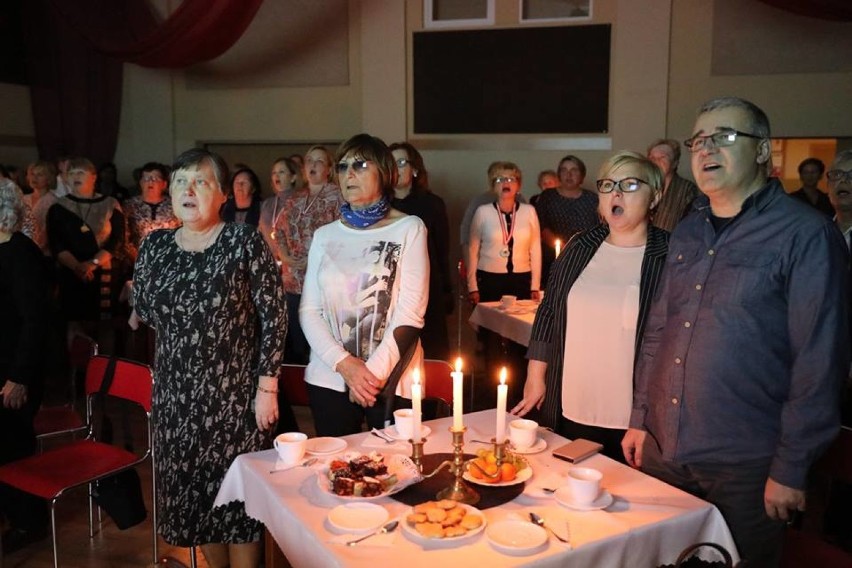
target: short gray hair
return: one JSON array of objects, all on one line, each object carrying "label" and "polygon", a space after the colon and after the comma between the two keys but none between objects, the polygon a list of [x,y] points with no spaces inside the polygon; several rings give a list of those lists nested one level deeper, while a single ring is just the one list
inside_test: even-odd
[{"label": "short gray hair", "polygon": [[852,161],[852,148],[838,152],[832,163],[832,168],[842,162]]},{"label": "short gray hair", "polygon": [[0,179],[0,230],[11,233],[19,230],[23,222],[25,206],[22,197],[22,192],[14,182],[9,179]]},{"label": "short gray hair", "polygon": [[698,112],[699,115],[716,110],[727,108],[738,108],[744,110],[748,115],[752,134],[766,139],[770,138],[770,129],[769,120],[765,112],[752,102],[738,97],[730,96],[724,96],[709,100],[702,105]]}]

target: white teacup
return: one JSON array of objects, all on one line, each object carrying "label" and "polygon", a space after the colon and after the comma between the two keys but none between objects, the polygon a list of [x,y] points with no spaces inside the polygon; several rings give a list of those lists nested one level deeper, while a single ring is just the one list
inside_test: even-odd
[{"label": "white teacup", "polygon": [[537,433],[538,425],[536,421],[525,419],[516,419],[509,422],[509,437],[512,444],[515,448],[522,450],[526,449],[534,445],[537,440]]},{"label": "white teacup", "polygon": [[273,444],[278,454],[280,460],[286,465],[292,465],[298,462],[305,455],[307,435],[299,432],[289,432],[278,435],[274,440]]},{"label": "white teacup", "polygon": [[394,412],[394,421],[397,434],[402,438],[407,440],[413,437],[413,409],[399,409]]},{"label": "white teacup", "polygon": [[572,467],[567,474],[568,484],[571,489],[571,495],[572,499],[576,504],[583,505],[587,505],[596,500],[600,493],[600,485],[602,478],[602,473],[598,470],[586,467]]},{"label": "white teacup", "polygon": [[503,295],[500,300],[502,307],[506,309],[510,308],[514,306],[518,296],[510,295]]}]

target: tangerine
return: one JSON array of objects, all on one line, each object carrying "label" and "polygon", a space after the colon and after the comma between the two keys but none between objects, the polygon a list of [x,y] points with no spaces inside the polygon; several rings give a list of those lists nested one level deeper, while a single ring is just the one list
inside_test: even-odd
[{"label": "tangerine", "polygon": [[517,470],[513,463],[506,462],[501,465],[500,472],[500,480],[503,482],[513,481],[517,475]]}]

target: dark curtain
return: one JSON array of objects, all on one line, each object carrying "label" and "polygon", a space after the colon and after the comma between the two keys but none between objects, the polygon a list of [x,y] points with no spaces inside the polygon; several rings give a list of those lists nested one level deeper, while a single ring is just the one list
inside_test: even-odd
[{"label": "dark curtain", "polygon": [[41,158],[56,159],[60,154],[83,155],[97,164],[112,161],[116,147],[121,106],[123,62],[129,62],[148,67],[165,68],[181,68],[215,58],[231,47],[245,31],[263,0],[185,0],[164,22],[153,12],[146,0],[23,0],[22,14],[27,46],[27,64],[38,149]]},{"label": "dark curtain", "polygon": [[821,19],[839,21],[852,21],[852,3],[848,0],[759,0],[768,5],[803,16]]}]

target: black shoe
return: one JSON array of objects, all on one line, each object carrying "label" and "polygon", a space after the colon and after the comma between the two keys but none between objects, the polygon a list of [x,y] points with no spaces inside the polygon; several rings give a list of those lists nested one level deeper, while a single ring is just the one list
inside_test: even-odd
[{"label": "black shoe", "polygon": [[44,539],[48,534],[47,529],[35,530],[27,530],[16,528],[10,528],[2,534],[2,548],[3,554],[11,554],[33,543]]}]

